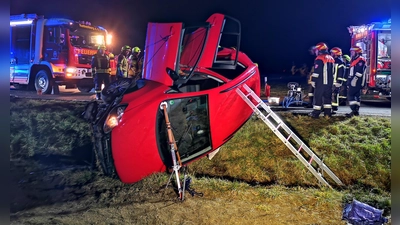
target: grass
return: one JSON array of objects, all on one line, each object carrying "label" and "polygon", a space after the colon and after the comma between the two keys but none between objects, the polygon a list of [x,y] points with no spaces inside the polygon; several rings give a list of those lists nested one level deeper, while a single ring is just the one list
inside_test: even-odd
[{"label": "grass", "polygon": [[81,151],[91,151],[91,130],[88,124],[80,116],[84,109],[85,104],[81,102],[51,101],[10,98],[11,105],[10,112],[10,138],[11,158],[30,157],[37,155],[59,155],[70,156],[76,154],[85,154]]},{"label": "grass", "polygon": [[204,193],[204,197],[193,197],[186,193],[186,201],[181,203],[176,201],[176,194],[171,187],[164,191],[169,174],[155,174],[135,184],[123,184],[118,180],[105,177],[95,171],[70,165],[45,166],[36,161],[31,160],[36,155],[62,155],[76,157],[76,149],[90,152],[92,148],[88,124],[80,119],[80,115],[84,108],[83,103],[75,102],[47,101],[11,99],[11,173],[13,180],[14,190],[21,190],[11,206],[12,211],[10,219],[12,224],[186,224],[208,224],[212,223],[243,224],[342,224],[341,217],[343,206],[355,199],[384,210],[386,216],[391,215],[391,169],[391,118],[367,117],[363,116],[349,119],[342,117],[327,119],[313,120],[305,116],[283,113],[278,115],[323,159],[326,164],[345,184],[344,188],[327,189],[319,187],[316,179],[262,121],[253,119],[248,121],[230,141],[223,146],[218,154],[211,160],[204,158],[189,165],[189,173],[193,181],[192,186],[196,191]]}]

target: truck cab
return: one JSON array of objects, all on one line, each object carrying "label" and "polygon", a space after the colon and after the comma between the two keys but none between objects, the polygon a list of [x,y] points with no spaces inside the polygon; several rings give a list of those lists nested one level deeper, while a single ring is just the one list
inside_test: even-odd
[{"label": "truck cab", "polygon": [[47,19],[42,16],[34,14],[10,15],[10,84],[17,88],[25,86],[29,86],[48,94],[52,92],[53,88],[58,88],[58,85],[66,85],[67,88],[77,88],[83,92],[88,92],[94,87],[93,76],[91,70],[91,59],[93,55],[97,53],[97,47],[100,45],[107,45],[106,41],[108,33],[107,30],[99,26],[93,26],[88,22],[79,22],[64,18],[51,18]]},{"label": "truck cab", "polygon": [[363,55],[367,62],[367,67],[366,71],[368,87],[369,91],[375,99],[386,99],[391,100],[391,21],[390,19],[386,22],[378,22],[357,26],[353,26],[347,27],[351,36],[351,44],[359,46],[363,49]]}]

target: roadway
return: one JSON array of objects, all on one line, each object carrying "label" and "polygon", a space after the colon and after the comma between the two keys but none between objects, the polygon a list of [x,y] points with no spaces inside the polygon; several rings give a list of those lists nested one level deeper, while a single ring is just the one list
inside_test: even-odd
[{"label": "roadway", "polygon": [[[26,98],[35,99],[47,99],[73,101],[90,101],[95,99],[95,93],[82,93],[77,89],[67,89],[63,86],[59,86],[60,94],[58,95],[48,94],[38,95],[35,91],[15,90],[11,85],[10,90],[10,97]],[[372,100],[370,101],[363,101],[360,110],[360,114],[363,115],[391,117],[391,101],[376,101]],[[308,109],[301,107],[290,107],[287,109],[280,106],[270,106],[275,111],[290,111],[296,113],[306,114],[312,111],[312,109]],[[341,115],[351,112],[349,106],[340,106],[338,112],[337,110],[337,115]]]}]

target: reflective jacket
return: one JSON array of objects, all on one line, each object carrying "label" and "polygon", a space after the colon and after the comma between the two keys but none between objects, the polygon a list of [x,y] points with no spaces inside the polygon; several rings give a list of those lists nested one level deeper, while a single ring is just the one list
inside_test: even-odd
[{"label": "reflective jacket", "polygon": [[334,70],[334,65],[335,59],[334,61],[333,57],[326,53],[327,54],[322,54],[317,56],[314,62],[314,71],[311,79],[313,83],[314,81],[316,85],[325,85],[332,86],[333,84],[334,77],[333,76],[335,71]]},{"label": "reflective jacket", "polygon": [[334,83],[338,83],[342,84],[346,82],[345,73],[346,73],[346,69],[345,64],[342,58],[335,58],[334,68],[335,66],[334,75]]},{"label": "reflective jacket", "polygon": [[110,61],[109,57],[105,54],[104,55],[98,54],[96,54],[92,56],[91,67],[93,69],[93,73],[110,73]]},{"label": "reflective jacket", "polygon": [[366,84],[366,77],[365,73],[366,65],[366,61],[362,56],[358,56],[351,61],[350,65],[349,76],[347,80],[347,86],[357,88],[363,88]]},{"label": "reflective jacket", "polygon": [[129,66],[127,57],[124,55],[123,54],[119,54],[117,64],[117,68],[116,75],[120,77],[128,77],[128,66]]}]

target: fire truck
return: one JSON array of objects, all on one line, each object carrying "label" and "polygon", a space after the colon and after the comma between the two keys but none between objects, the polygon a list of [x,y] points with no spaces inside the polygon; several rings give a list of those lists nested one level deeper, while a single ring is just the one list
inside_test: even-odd
[{"label": "fire truck", "polygon": [[[46,18],[34,14],[10,15],[10,85],[13,85],[17,90],[24,87],[33,88],[46,94],[58,92],[59,85],[64,85],[68,88],[77,88],[82,92],[88,92],[94,87],[93,76],[91,69],[91,60],[93,55],[97,53],[98,46],[103,45],[110,46],[111,36],[106,29],[100,26],[92,26],[89,22],[81,21],[75,21],[64,18]],[[115,63],[113,67],[115,71]]]},{"label": "fire truck", "polygon": [[366,74],[368,86],[368,92],[376,99],[386,99],[391,100],[391,21],[390,19],[386,22],[375,22],[370,24],[366,24],[358,26],[349,26],[348,30],[351,36],[351,46],[357,45],[363,49],[363,55],[366,59],[367,63]]}]

